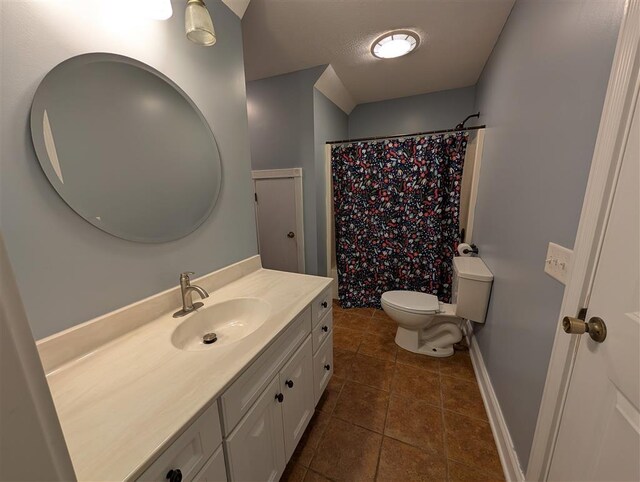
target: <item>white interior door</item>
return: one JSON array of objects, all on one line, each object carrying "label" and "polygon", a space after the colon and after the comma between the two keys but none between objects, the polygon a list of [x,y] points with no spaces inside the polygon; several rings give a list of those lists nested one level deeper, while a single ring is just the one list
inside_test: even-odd
[{"label": "white interior door", "polygon": [[581,335],[576,361],[571,379],[549,474],[549,480],[640,481],[640,233],[640,108],[636,105],[628,141],[625,149],[591,293],[588,309],[587,320],[598,317],[605,321],[607,332],[606,339],[601,343],[594,342],[587,333]]},{"label": "white interior door", "polygon": [[301,210],[301,196],[296,192],[300,183],[299,178],[291,177],[285,177],[279,178],[270,177],[266,178],[255,178],[256,208],[259,250],[264,268],[292,272],[304,272],[304,267],[301,256],[302,245]]}]

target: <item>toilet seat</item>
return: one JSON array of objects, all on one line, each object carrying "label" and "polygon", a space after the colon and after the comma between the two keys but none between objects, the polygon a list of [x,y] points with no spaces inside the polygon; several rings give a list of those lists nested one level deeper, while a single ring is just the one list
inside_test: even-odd
[{"label": "toilet seat", "polygon": [[384,292],[381,298],[381,302],[398,310],[409,313],[420,314],[435,314],[440,312],[440,303],[435,295],[419,292],[411,291],[397,290]]}]

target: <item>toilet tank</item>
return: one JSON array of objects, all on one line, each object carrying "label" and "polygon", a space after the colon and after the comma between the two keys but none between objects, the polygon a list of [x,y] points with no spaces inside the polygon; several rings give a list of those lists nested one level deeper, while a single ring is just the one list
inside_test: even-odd
[{"label": "toilet tank", "polygon": [[454,257],[453,263],[454,267],[454,277],[453,284],[452,303],[456,305],[455,315],[479,323],[484,323],[486,316],[490,295],[493,279],[493,275],[481,259],[477,257]]}]

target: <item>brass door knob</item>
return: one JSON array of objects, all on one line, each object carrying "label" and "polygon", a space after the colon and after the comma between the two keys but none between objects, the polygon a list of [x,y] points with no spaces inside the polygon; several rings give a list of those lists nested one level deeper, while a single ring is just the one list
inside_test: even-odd
[{"label": "brass door knob", "polygon": [[290,231],[287,235],[288,238],[293,238],[295,237],[295,233]]},{"label": "brass door knob", "polygon": [[569,334],[579,334],[588,333],[592,340],[601,343],[606,339],[607,331],[605,321],[598,317],[592,317],[588,322],[568,316],[563,318],[562,325],[564,331]]}]

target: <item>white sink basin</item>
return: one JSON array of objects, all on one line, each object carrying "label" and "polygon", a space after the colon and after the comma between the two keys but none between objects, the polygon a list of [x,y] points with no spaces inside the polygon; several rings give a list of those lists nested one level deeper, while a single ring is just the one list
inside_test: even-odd
[{"label": "white sink basin", "polygon": [[[259,328],[269,316],[271,308],[267,302],[257,298],[239,298],[226,301],[200,309],[177,326],[172,335],[171,340],[174,346],[183,350],[191,351],[211,349],[236,342],[249,335]],[[203,340],[204,335],[215,333],[216,341],[206,344]],[[215,338],[211,335],[209,339]]]}]

